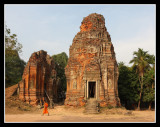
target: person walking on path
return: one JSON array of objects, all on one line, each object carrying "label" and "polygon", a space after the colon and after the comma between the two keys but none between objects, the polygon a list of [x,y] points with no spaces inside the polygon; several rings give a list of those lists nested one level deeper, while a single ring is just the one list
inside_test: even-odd
[{"label": "person walking on path", "polygon": [[49,113],[47,109],[48,105],[48,103],[44,101],[44,106],[43,115],[46,114],[48,114],[49,117]]}]

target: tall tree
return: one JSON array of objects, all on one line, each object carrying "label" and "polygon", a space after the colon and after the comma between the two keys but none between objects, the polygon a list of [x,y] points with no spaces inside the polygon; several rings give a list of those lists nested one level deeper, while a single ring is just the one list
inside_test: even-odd
[{"label": "tall tree", "polygon": [[144,102],[148,102],[149,104],[149,108],[147,109],[151,110],[152,101],[153,103],[155,100],[155,56],[153,55],[149,55],[148,58],[148,62],[150,65],[149,69],[147,71],[144,76],[144,89],[143,93],[144,92],[143,96],[143,100]]},{"label": "tall tree", "polygon": [[22,44],[20,44],[17,40],[17,35],[15,34],[11,34],[11,32],[9,28],[8,29],[6,25],[5,30],[5,56],[12,55],[17,55],[18,52],[18,54],[22,52]]},{"label": "tall tree", "polygon": [[138,75],[135,72],[135,70],[127,66],[122,62],[121,62],[119,63],[118,64],[119,72],[118,89],[119,97],[121,101],[121,104],[127,108],[127,109],[131,109],[135,108],[136,103],[137,105],[138,99],[138,77],[137,79]]},{"label": "tall tree", "polygon": [[141,88],[140,87],[139,99],[138,106],[138,110],[140,110],[140,104],[142,95],[143,87],[143,81],[144,75],[146,68],[150,67],[149,66],[148,59],[148,55],[149,57],[148,51],[143,51],[143,49],[139,48],[137,52],[135,52],[137,51],[133,52],[134,58],[129,62],[134,64],[133,65],[132,67],[134,68],[135,66],[136,70],[136,71],[139,75],[139,81]]},{"label": "tall tree", "polygon": [[155,75],[153,67],[151,70],[147,72],[144,76],[144,83],[143,98],[143,102],[148,102],[149,104],[149,105],[148,109],[151,110],[152,101],[153,103],[155,100],[155,85],[154,87],[155,81],[154,82],[155,78]]},{"label": "tall tree", "polygon": [[61,82],[61,86],[63,91],[66,91],[66,83],[65,68],[66,66],[68,61],[68,57],[66,53],[64,52],[61,53],[56,55],[53,55],[52,57],[54,60],[56,64],[57,78],[59,78],[60,82]]},{"label": "tall tree", "polygon": [[17,37],[17,35],[15,34],[11,34],[10,29],[9,30],[6,26],[5,31],[5,81],[6,85],[4,86],[8,87],[17,83],[20,81],[22,76],[25,64],[25,60],[24,62],[21,58],[20,60],[19,53],[23,52],[22,51],[22,46],[19,42],[18,44]]}]

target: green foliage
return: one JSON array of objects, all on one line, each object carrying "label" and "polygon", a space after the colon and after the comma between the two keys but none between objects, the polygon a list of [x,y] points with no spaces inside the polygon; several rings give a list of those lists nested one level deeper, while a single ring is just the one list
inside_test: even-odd
[{"label": "green foliage", "polygon": [[56,55],[53,55],[52,57],[54,60],[56,64],[57,77],[59,78],[61,83],[62,89],[64,91],[66,91],[66,81],[65,72],[65,68],[67,64],[68,60],[68,57],[66,53],[64,52],[61,53]]},{"label": "green foliage", "polygon": [[22,45],[17,42],[17,39],[15,34],[11,35],[10,34],[10,29],[7,29],[6,27],[5,32],[5,83],[6,83],[5,87],[8,87],[17,83],[20,81],[23,73],[24,67],[26,63],[21,58],[20,60],[19,53],[22,52],[21,47],[22,49]]},{"label": "green foliage", "polygon": [[21,79],[23,73],[25,62],[22,60],[17,56],[7,56],[5,59],[5,75],[6,87],[13,85],[19,82]]},{"label": "green foliage", "polygon": [[56,55],[54,55],[52,56],[55,61],[57,65],[63,68],[65,68],[65,66],[66,66],[68,61],[68,57],[66,53],[64,52],[61,53]]},{"label": "green foliage", "polygon": [[125,105],[126,108],[131,108],[133,104],[134,105],[137,105],[138,103],[138,108],[140,108],[140,101],[142,101],[142,103],[146,103],[146,102],[150,104],[154,101],[155,95],[154,82],[155,84],[155,69],[154,71],[155,65],[155,56],[153,55],[148,54],[148,51],[142,51],[144,50],[139,48],[137,53],[136,50],[133,54],[134,56],[130,63],[133,63],[133,65],[134,66],[130,67],[125,66],[123,62],[121,62],[117,65],[119,65],[119,72],[118,89],[119,95],[121,102],[122,105]]},{"label": "green foliage", "polygon": [[130,68],[123,64],[125,63],[121,62],[118,64],[119,70],[119,74],[118,87],[118,91],[122,106],[123,105],[125,105],[126,109],[127,107],[131,107],[131,104],[137,103],[139,97],[138,90],[139,85],[138,80],[138,75],[134,72],[136,71]]},{"label": "green foliage", "polygon": [[130,62],[131,63],[133,63],[133,67],[132,65],[133,69],[136,65],[136,69],[138,70],[136,70],[140,77],[141,76],[142,77],[143,76],[145,71],[149,66],[148,60],[149,56],[148,51],[142,51],[144,50],[139,48],[137,52],[135,52],[137,51],[133,52],[134,57],[133,58]]},{"label": "green foliage", "polygon": [[151,102],[155,101],[155,83],[154,78],[155,80],[155,75],[154,68],[151,68],[144,76],[144,84],[143,97],[143,101],[146,102]]},{"label": "green foliage", "polygon": [[[19,53],[23,52],[22,51],[22,44],[18,43],[17,39],[17,35],[16,34],[12,34],[11,36],[10,28],[9,30],[7,27],[6,25],[5,32],[5,53],[6,57],[8,55],[16,55],[16,53],[18,52]],[[18,51],[16,52],[14,51]]]}]

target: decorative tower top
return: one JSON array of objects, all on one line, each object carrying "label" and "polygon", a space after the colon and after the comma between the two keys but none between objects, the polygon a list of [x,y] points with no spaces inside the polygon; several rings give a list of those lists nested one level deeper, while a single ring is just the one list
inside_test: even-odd
[{"label": "decorative tower top", "polygon": [[86,31],[94,30],[98,29],[102,29],[105,28],[105,20],[103,16],[99,14],[95,13],[93,13],[91,14],[83,19],[83,20],[80,27],[81,32]]}]

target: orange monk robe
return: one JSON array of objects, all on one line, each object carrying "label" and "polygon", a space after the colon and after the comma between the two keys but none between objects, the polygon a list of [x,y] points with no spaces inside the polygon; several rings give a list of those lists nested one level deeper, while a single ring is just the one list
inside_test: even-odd
[{"label": "orange monk robe", "polygon": [[43,115],[44,114],[48,113],[47,106],[48,108],[48,104],[46,102],[44,105]]}]

